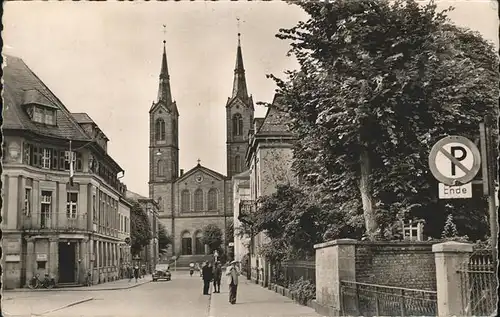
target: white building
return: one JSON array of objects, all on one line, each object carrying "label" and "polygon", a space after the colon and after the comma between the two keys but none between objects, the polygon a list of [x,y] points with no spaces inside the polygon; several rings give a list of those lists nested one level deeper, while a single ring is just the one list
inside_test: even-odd
[{"label": "white building", "polygon": [[233,218],[234,230],[234,259],[237,261],[242,261],[243,257],[248,253],[248,244],[250,239],[247,237],[241,237],[237,234],[242,225],[239,218],[240,212],[240,202],[250,201],[250,171],[246,171],[244,172],[233,176],[233,199],[234,207],[233,205],[234,214]]}]

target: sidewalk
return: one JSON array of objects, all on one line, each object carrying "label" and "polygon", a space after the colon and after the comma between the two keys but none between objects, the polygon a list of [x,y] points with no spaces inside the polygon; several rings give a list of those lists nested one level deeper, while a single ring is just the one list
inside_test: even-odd
[{"label": "sidewalk", "polygon": [[280,295],[247,280],[241,279],[237,292],[237,301],[235,305],[230,304],[228,298],[229,294],[227,282],[221,285],[221,293],[212,293],[210,304],[209,317],[232,317],[234,316],[243,317],[317,317],[321,316],[311,308],[297,304],[289,298]]},{"label": "sidewalk", "polygon": [[95,291],[114,290],[127,289],[136,287],[152,281],[152,276],[149,274],[138,280],[137,284],[133,278],[129,283],[129,279],[122,279],[115,281],[89,286],[77,287],[54,288],[52,289],[36,289],[32,290],[28,288],[15,289],[11,290],[5,290],[2,292],[7,294],[13,292],[42,292],[46,291],[50,292],[71,291]]}]

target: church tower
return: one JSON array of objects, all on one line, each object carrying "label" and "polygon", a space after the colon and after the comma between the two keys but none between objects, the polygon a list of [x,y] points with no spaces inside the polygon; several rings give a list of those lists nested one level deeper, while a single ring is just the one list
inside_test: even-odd
[{"label": "church tower", "polygon": [[242,53],[240,37],[240,33],[238,33],[238,41],[232,95],[228,100],[226,104],[226,113],[227,139],[226,143],[227,149],[227,175],[229,178],[246,170],[245,156],[248,146],[248,135],[251,128],[254,116],[254,108],[252,96],[248,94],[244,67]]},{"label": "church tower", "polygon": [[176,103],[172,98],[170,84],[170,78],[168,69],[165,42],[163,40],[163,53],[159,78],[159,84],[157,100],[153,103],[149,112],[150,122],[149,173],[149,197],[160,203],[161,212],[164,216],[173,215],[173,184],[178,176],[179,157],[178,138],[178,121],[179,115]]}]

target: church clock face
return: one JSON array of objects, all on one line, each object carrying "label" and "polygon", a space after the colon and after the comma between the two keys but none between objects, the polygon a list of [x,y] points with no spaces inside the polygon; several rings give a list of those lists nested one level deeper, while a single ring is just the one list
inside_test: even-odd
[{"label": "church clock face", "polygon": [[203,180],[203,176],[202,175],[198,175],[195,177],[195,181],[199,183],[201,183]]}]

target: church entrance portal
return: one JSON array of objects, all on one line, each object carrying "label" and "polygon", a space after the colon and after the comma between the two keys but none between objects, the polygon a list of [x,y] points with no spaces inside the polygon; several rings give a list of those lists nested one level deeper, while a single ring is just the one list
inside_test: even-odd
[{"label": "church entrance portal", "polygon": [[181,248],[182,246],[181,254],[184,255],[192,255],[192,239],[189,232],[185,232],[182,236],[182,243]]}]

